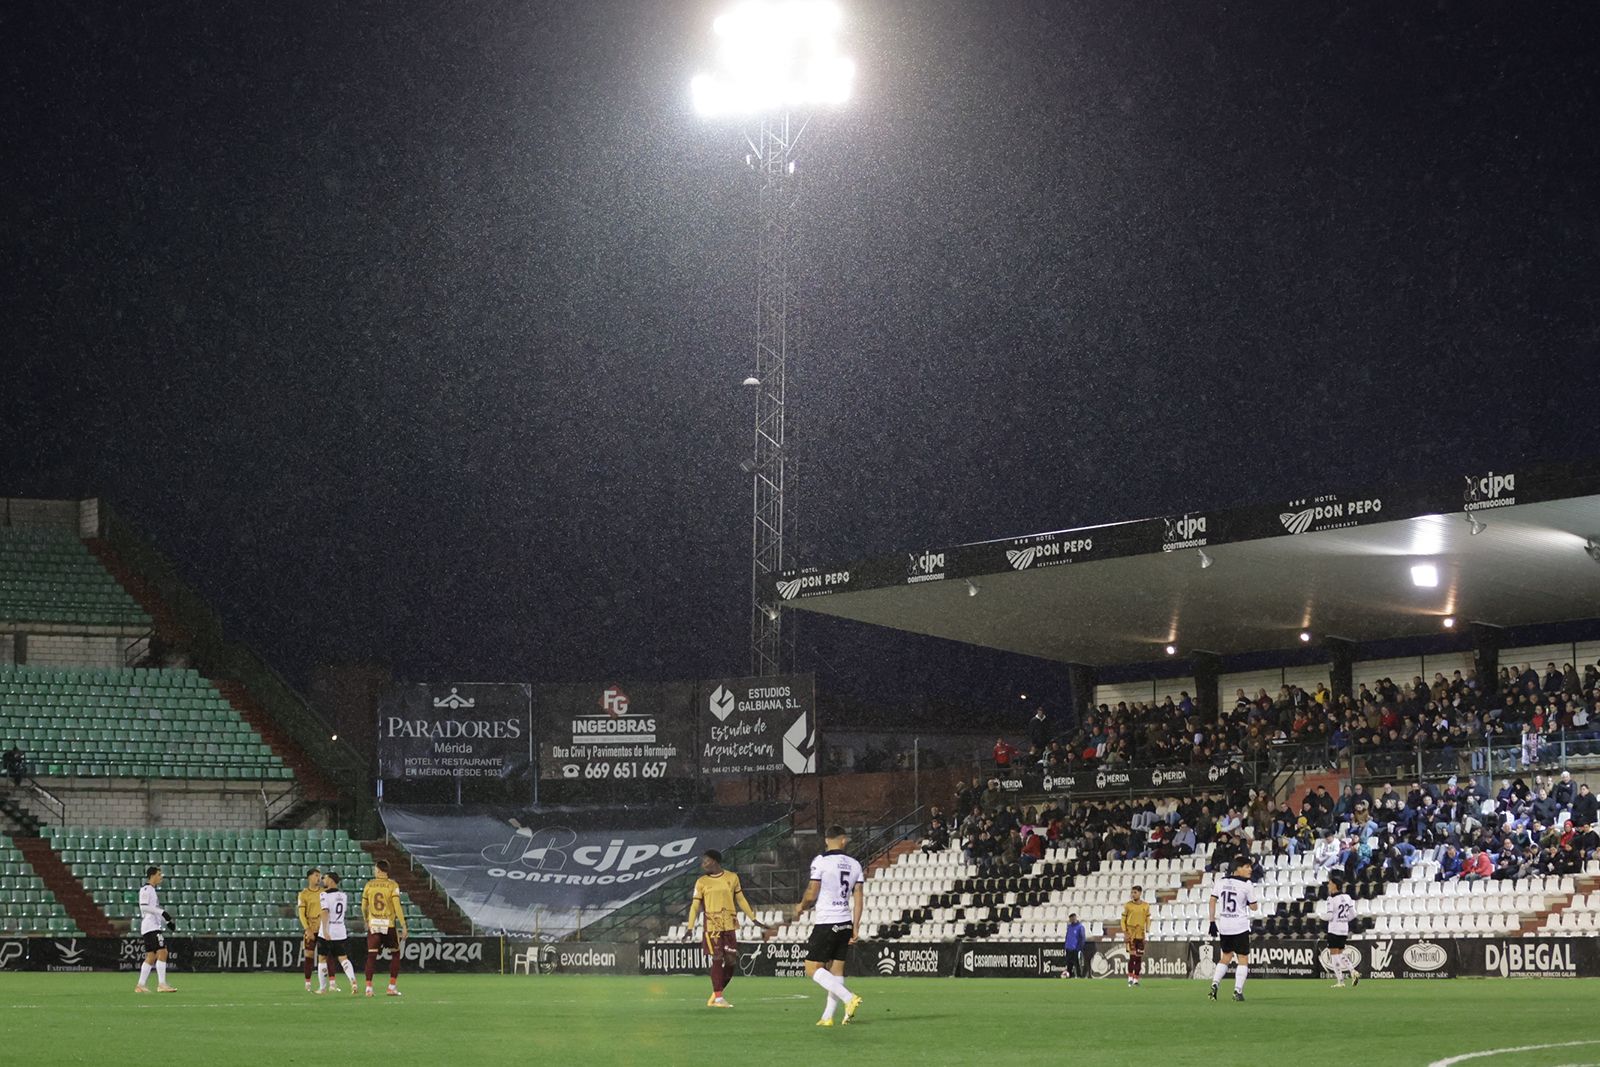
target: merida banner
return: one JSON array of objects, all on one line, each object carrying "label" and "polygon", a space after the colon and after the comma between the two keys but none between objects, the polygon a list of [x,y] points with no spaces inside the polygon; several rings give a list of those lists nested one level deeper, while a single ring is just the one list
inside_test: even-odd
[{"label": "merida banner", "polygon": [[380,700],[376,737],[380,779],[519,779],[530,775],[532,736],[532,686],[522,683],[449,683],[403,686],[390,689]]},{"label": "merida banner", "polygon": [[385,807],[379,809],[387,831],[422,864],[457,905],[483,930],[550,940],[563,938],[673,879],[698,871],[699,856],[707,849],[728,850],[782,817],[779,808],[761,807],[518,810],[484,805]]}]

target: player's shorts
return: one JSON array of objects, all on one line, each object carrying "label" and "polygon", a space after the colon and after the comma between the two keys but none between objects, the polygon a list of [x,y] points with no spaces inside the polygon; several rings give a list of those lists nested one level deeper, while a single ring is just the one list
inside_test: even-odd
[{"label": "player's shorts", "polygon": [[1130,937],[1125,938],[1127,948],[1132,952],[1144,953],[1146,945],[1146,939],[1144,936]]},{"label": "player's shorts", "polygon": [[706,934],[703,943],[708,953],[714,956],[720,953],[727,953],[738,954],[737,933],[732,930]]},{"label": "player's shorts", "polygon": [[348,956],[347,938],[331,939],[318,936],[316,940],[317,954],[328,958]]},{"label": "player's shorts", "polygon": [[820,923],[815,925],[808,941],[805,961],[826,964],[846,959],[848,945],[853,935],[853,924],[848,923]]},{"label": "player's shorts", "polygon": [[1242,933],[1220,935],[1219,946],[1221,952],[1248,955],[1250,951],[1250,935],[1247,931]]},{"label": "player's shorts", "polygon": [[1347,943],[1348,935],[1330,932],[1326,936],[1326,946],[1331,949],[1343,949]]},{"label": "player's shorts", "polygon": [[398,931],[392,926],[388,931],[381,934],[373,932],[367,933],[367,948],[369,952],[376,952],[385,949],[398,951],[399,946]]},{"label": "player's shorts", "polygon": [[142,935],[145,952],[150,953],[158,952],[166,948],[163,931],[156,930],[147,932]]}]

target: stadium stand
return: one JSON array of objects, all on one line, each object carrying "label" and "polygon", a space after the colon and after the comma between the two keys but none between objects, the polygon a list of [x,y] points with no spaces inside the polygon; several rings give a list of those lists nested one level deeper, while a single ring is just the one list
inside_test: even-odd
[{"label": "stadium stand", "polygon": [[[222,831],[158,829],[130,830],[49,827],[45,835],[114,924],[129,924],[137,914],[137,893],[150,863],[163,867],[162,899],[185,933],[298,935],[301,930],[293,912],[293,901],[310,866],[339,871],[352,898],[356,898],[373,864],[373,856],[342,830]],[[412,933],[423,937],[438,933],[433,921],[402,891]]]},{"label": "stadium stand", "polygon": [[51,935],[74,936],[82,935],[76,923],[34,870],[23,854],[9,837],[0,834],[0,934],[16,936],[29,935]]},{"label": "stadium stand", "polygon": [[21,741],[36,777],[119,777],[209,779],[289,779],[292,773],[241,719],[230,703],[193,670],[144,670],[45,669],[0,665],[0,736]]},{"label": "stadium stand", "polygon": [[24,622],[150,627],[151,619],[130,596],[71,531],[31,526],[0,526],[0,618]]}]

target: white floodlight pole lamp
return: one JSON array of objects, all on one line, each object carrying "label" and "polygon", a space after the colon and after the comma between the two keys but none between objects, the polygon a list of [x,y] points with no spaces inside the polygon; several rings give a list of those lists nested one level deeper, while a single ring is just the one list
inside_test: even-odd
[{"label": "white floodlight pole lamp", "polygon": [[788,363],[798,345],[799,310],[795,285],[794,246],[798,218],[799,180],[796,171],[797,146],[812,110],[842,105],[850,97],[855,65],[839,53],[837,39],[844,17],[832,0],[743,0],[712,23],[717,42],[714,70],[694,76],[689,90],[696,112],[705,119],[746,122],[747,162],[759,179],[758,207],[755,368],[744,384],[756,390],[754,459],[749,472],[752,478],[751,674],[759,676],[781,673],[792,660],[792,636],[785,642],[782,613],[763,601],[775,578],[790,562],[794,516],[784,505],[787,471],[785,410]]}]

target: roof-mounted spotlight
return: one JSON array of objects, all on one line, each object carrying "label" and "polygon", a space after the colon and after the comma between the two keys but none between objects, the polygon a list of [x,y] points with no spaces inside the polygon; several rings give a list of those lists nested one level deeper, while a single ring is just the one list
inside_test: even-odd
[{"label": "roof-mounted spotlight", "polygon": [[1600,544],[1597,544],[1593,538],[1586,540],[1584,548],[1587,555],[1596,563],[1600,563]]},{"label": "roof-mounted spotlight", "polygon": [[778,612],[776,608],[770,605],[763,605],[761,609],[769,621],[776,620],[778,616]]},{"label": "roof-mounted spotlight", "polygon": [[1447,629],[1453,629],[1456,624],[1456,620],[1454,616],[1447,616],[1442,619],[1442,626]]},{"label": "roof-mounted spotlight", "polygon": [[762,384],[758,377],[752,375],[743,380],[742,385],[745,387],[758,387]]},{"label": "roof-mounted spotlight", "polygon": [[1475,536],[1483,532],[1488,527],[1474,515],[1470,514],[1467,516],[1470,531],[1470,535]]},{"label": "roof-mounted spotlight", "polygon": [[977,586],[972,580],[968,579],[965,582],[967,589],[967,595],[970,597],[976,597],[980,591]]},{"label": "roof-mounted spotlight", "polygon": [[1173,656],[1177,654],[1177,647],[1172,644],[1166,645],[1164,650],[1166,655]]},{"label": "roof-mounted spotlight", "polygon": [[1199,560],[1201,569],[1208,569],[1213,565],[1214,559],[1210,556],[1201,548],[1198,552]]},{"label": "roof-mounted spotlight", "polygon": [[1299,633],[1299,640],[1303,643],[1309,643],[1312,639],[1312,634],[1308,631],[1304,630]]},{"label": "roof-mounted spotlight", "polygon": [[1439,579],[1437,566],[1431,563],[1413,565],[1410,569],[1411,580],[1414,586],[1421,588],[1433,588],[1438,586]]}]

